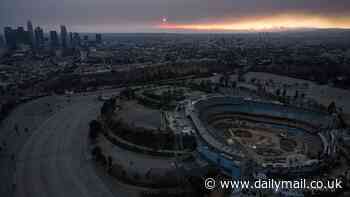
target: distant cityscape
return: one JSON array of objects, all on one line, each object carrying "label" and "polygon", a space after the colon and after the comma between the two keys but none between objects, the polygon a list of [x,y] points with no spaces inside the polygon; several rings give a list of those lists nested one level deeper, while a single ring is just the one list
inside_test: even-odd
[{"label": "distant cityscape", "polygon": [[65,25],[61,25],[59,32],[55,30],[50,30],[46,32],[42,27],[38,26],[34,28],[33,23],[29,20],[27,24],[26,30],[23,26],[19,26],[16,28],[8,26],[4,28],[4,38],[0,38],[0,44],[5,44],[10,49],[25,49],[29,47],[35,50],[41,50],[48,47],[51,49],[65,49],[79,47],[87,45],[87,43],[102,44],[102,34],[96,34],[94,39],[90,40],[89,36],[85,35],[82,39],[80,34],[76,32],[69,32]]},{"label": "distant cityscape", "polygon": [[160,80],[197,75],[210,75],[217,72],[233,72],[264,71],[313,81],[320,84],[326,84],[337,87],[348,88],[350,83],[350,71],[346,66],[350,61],[350,30],[327,30],[299,32],[269,33],[264,32],[241,34],[174,34],[170,33],[134,34],[91,34],[79,32],[70,32],[66,25],[61,25],[58,30],[45,30],[40,25],[35,26],[29,19],[26,27],[4,27],[4,35],[0,42],[0,96],[4,97],[3,101],[29,96],[56,93],[63,93],[67,91],[81,92],[107,86],[119,86],[132,83],[141,83],[156,80]]}]

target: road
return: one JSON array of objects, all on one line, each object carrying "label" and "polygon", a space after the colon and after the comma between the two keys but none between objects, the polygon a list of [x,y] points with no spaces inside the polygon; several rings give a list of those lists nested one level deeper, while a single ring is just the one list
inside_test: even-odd
[{"label": "road", "polygon": [[[3,123],[0,128],[0,143],[5,142],[7,150],[0,152],[0,175],[1,179],[0,190],[0,196],[5,197],[9,196],[22,197],[74,197],[78,196],[91,197],[135,196],[128,192],[123,188],[110,190],[97,174],[93,164],[89,159],[87,134],[89,121],[96,118],[102,103],[97,101],[96,95],[90,94],[86,96],[74,96],[68,101],[67,97],[61,96],[53,96],[43,98],[18,106]],[[24,127],[28,127],[29,132],[24,131]],[[16,129],[14,125],[18,125],[18,133]]]}]

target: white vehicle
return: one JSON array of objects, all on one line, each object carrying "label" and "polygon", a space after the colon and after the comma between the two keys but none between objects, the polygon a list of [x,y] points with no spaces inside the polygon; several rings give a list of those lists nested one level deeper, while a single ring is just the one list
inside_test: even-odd
[{"label": "white vehicle", "polygon": [[65,90],[65,95],[74,95],[74,91]]},{"label": "white vehicle", "polygon": [[98,98],[98,100],[102,101],[106,101],[110,99],[111,97],[104,95],[99,95]]}]

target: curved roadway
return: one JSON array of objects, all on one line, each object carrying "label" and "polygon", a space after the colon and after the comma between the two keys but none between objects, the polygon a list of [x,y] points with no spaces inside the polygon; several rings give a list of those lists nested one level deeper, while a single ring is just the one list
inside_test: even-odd
[{"label": "curved roadway", "polygon": [[[125,190],[123,187],[113,188],[113,193],[104,183],[97,174],[92,163],[89,159],[87,134],[89,121],[96,118],[102,102],[98,102],[96,94],[87,96],[74,96],[69,102],[66,96],[55,96],[47,97],[35,100],[17,107],[3,123],[0,128],[0,143],[3,147],[6,143],[6,150],[0,151],[0,175],[1,179],[0,190],[0,196],[5,197],[11,196],[20,197],[81,197],[93,197],[134,196],[135,192]],[[28,127],[29,132],[25,132],[24,127]],[[16,132],[16,124],[18,124],[18,132]]]}]

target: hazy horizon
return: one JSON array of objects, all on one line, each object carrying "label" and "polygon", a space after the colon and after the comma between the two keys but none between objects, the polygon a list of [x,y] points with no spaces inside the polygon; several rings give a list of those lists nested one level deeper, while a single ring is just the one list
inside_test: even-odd
[{"label": "hazy horizon", "polygon": [[111,33],[118,32],[122,33],[141,32],[214,32],[247,30],[262,31],[273,29],[288,28],[350,28],[350,1],[344,0],[337,0],[330,2],[326,0],[303,1],[287,0],[282,2],[277,0],[220,0],[216,1],[204,0],[150,0],[146,1],[136,0],[42,0],[4,0],[0,7],[0,27],[11,26],[26,26],[26,21],[31,20],[35,26],[39,25],[49,29],[59,29],[59,25],[63,24],[70,28],[70,31],[81,32],[94,32]]}]

